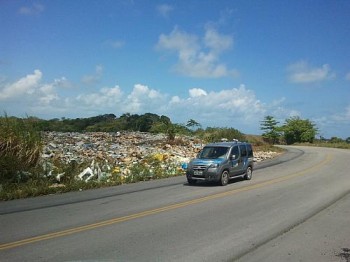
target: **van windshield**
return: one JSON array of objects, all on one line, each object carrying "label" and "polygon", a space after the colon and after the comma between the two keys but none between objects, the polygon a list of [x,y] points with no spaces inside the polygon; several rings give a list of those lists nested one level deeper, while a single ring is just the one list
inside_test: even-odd
[{"label": "van windshield", "polygon": [[210,159],[223,158],[225,157],[227,153],[229,148],[227,147],[204,147],[199,156],[199,158],[204,159]]}]

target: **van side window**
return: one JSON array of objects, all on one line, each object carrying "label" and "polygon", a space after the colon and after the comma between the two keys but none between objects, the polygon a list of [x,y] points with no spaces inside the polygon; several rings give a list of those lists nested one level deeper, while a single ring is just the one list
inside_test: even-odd
[{"label": "van side window", "polygon": [[239,155],[239,153],[238,146],[234,146],[232,149],[231,153],[231,157],[233,155],[236,157],[233,159],[238,159]]},{"label": "van side window", "polygon": [[246,157],[247,156],[247,152],[246,145],[240,145],[239,148],[240,146],[241,156],[242,157]]},{"label": "van side window", "polygon": [[253,150],[251,145],[249,144],[247,144],[248,156],[249,157],[253,157]]}]

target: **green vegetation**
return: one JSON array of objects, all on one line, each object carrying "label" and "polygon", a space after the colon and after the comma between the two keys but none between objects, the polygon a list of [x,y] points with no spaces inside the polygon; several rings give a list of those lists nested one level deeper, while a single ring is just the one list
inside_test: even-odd
[{"label": "green vegetation", "polygon": [[41,137],[35,126],[35,124],[31,119],[25,120],[15,118],[11,118],[6,116],[1,118],[0,119],[0,179],[1,183],[21,183],[27,176],[23,174],[26,172],[30,172],[35,169],[39,161],[42,150]]},{"label": "green vegetation", "polygon": [[215,128],[209,127],[204,130],[203,129],[199,129],[194,132],[195,135],[203,140],[203,141],[208,142],[214,142],[219,141],[223,138],[224,138],[230,141],[236,139],[240,141],[244,141],[246,140],[246,136],[238,130],[233,128]]},{"label": "green vegetation", "polygon": [[315,139],[312,144],[308,143],[298,143],[298,145],[304,145],[311,146],[309,145],[320,147],[338,148],[341,149],[350,149],[350,137],[344,140],[340,138],[334,137],[328,140],[321,137],[320,139]]},{"label": "green vegetation", "polygon": [[279,139],[281,135],[280,129],[277,125],[279,122],[275,120],[273,116],[266,116],[262,122],[261,123],[261,130],[265,132],[261,135],[264,139],[266,141],[270,144],[274,144],[278,143]]},{"label": "green vegetation", "polygon": [[285,124],[282,128],[284,134],[284,138],[287,144],[302,143],[304,142],[313,143],[314,140],[317,133],[317,129],[313,123],[309,120],[308,119],[304,120],[303,120],[298,117],[291,117],[293,118],[286,119],[286,123]]},{"label": "green vegetation", "polygon": [[296,143],[313,143],[316,135],[318,131],[314,123],[307,119],[305,120],[301,119],[298,117],[292,117],[285,120],[285,124],[282,126],[277,126],[278,122],[274,118],[273,116],[266,116],[261,123],[261,130],[265,132],[261,135],[267,142],[271,144],[280,142],[288,144],[288,145]]}]

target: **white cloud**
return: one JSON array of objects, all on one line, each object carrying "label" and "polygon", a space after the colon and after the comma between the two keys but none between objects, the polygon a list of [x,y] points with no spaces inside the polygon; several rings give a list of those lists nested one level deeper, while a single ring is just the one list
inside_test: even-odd
[{"label": "white cloud", "polygon": [[[283,100],[275,101],[269,105],[262,103],[256,96],[254,91],[242,85],[236,88],[213,91],[197,87],[188,89],[188,95],[181,97],[177,95],[171,96],[142,84],[135,84],[132,90],[128,93],[124,93],[118,85],[111,87],[104,87],[94,92],[89,92],[89,89],[81,89],[83,93],[73,95],[72,93],[68,94],[65,85],[70,82],[65,78],[56,79],[48,83],[41,83],[42,74],[40,70],[35,70],[33,74],[28,75],[13,83],[8,85],[0,92],[0,96],[4,103],[0,103],[2,107],[9,106],[0,110],[8,112],[17,111],[17,115],[28,113],[38,117],[50,118],[63,117],[71,118],[78,117],[86,117],[109,113],[120,115],[124,113],[143,114],[148,112],[168,116],[176,123],[184,123],[189,119],[194,119],[204,126],[233,127],[243,131],[254,128],[255,132],[259,132],[259,121],[268,113],[278,110],[282,118],[292,111],[283,109]],[[9,90],[20,90],[13,93],[21,98],[21,107],[12,101]]]},{"label": "white cloud", "polygon": [[76,105],[79,109],[80,106],[93,108],[100,107],[104,109],[109,108],[111,109],[117,106],[122,100],[122,96],[123,94],[119,86],[116,86],[112,88],[103,88],[98,91],[100,92],[94,93],[82,94],[77,96],[73,101],[70,102],[75,103],[76,103]]},{"label": "white cloud", "polygon": [[235,88],[223,90],[217,92],[213,91],[208,91],[198,88],[189,89],[189,97],[181,99],[177,96],[173,97],[172,98],[167,109],[168,112],[176,112],[176,119],[185,122],[185,121],[191,118],[199,122],[204,126],[226,126],[230,127],[235,126],[250,125],[248,124],[256,125],[263,116],[266,111],[266,106],[256,98],[255,93],[251,90],[247,89],[243,84],[239,88]]},{"label": "white cloud", "polygon": [[39,14],[45,10],[44,6],[40,4],[36,3],[35,3],[30,6],[24,6],[20,7],[19,11],[19,14],[26,15],[35,15]]},{"label": "white cloud", "polygon": [[19,97],[28,94],[32,94],[38,86],[40,81],[42,77],[42,72],[39,70],[35,70],[33,74],[30,74],[22,78],[16,82],[12,84],[8,84],[4,86],[6,87],[0,89],[0,100],[3,100],[14,97]]},{"label": "white cloud", "polygon": [[90,84],[88,85],[94,84],[99,81],[102,76],[103,70],[103,69],[102,65],[97,65],[95,68],[95,73],[90,75],[87,75],[83,76],[81,81],[86,84]]},{"label": "white cloud", "polygon": [[322,81],[330,79],[335,77],[335,75],[331,70],[329,65],[325,64],[320,67],[311,67],[308,63],[304,61],[300,61],[291,65],[288,67],[289,77],[290,81],[296,83],[310,83]]},{"label": "white cloud", "polygon": [[207,94],[208,93],[204,90],[199,88],[192,88],[194,89],[190,89],[189,92],[190,97],[194,98],[195,97],[206,96]]},{"label": "white cloud", "polygon": [[174,67],[176,72],[180,73],[180,74],[192,77],[209,78],[216,78],[230,76],[236,76],[237,74],[236,70],[228,69],[226,65],[220,62],[219,58],[221,54],[231,48],[233,44],[233,40],[232,36],[220,34],[212,27],[207,26],[206,29],[205,34],[201,41],[197,35],[189,34],[176,28],[168,35],[162,34],[159,36],[159,40],[156,47],[160,50],[168,50],[176,52],[178,57],[178,62]]},{"label": "white cloud", "polygon": [[208,26],[205,33],[204,40],[204,44],[209,48],[215,53],[221,53],[226,50],[230,49],[233,45],[233,40],[231,36],[225,35],[221,35],[212,27]]},{"label": "white cloud", "polygon": [[173,6],[166,4],[161,4],[156,7],[157,10],[160,15],[166,18],[168,17],[170,12],[174,10]]},{"label": "white cloud", "polygon": [[40,104],[43,105],[48,105],[54,101],[57,100],[59,100],[59,97],[55,89],[55,84],[47,84],[40,87],[39,90],[38,95],[39,93],[38,99]]},{"label": "white cloud", "polygon": [[334,114],[331,118],[335,120],[336,121],[341,122],[345,122],[350,123],[350,105],[348,105],[343,112],[336,114]]},{"label": "white cloud", "polygon": [[178,96],[173,96],[171,99],[169,104],[171,105],[172,104],[177,104],[181,102],[181,98]]},{"label": "white cloud", "polygon": [[149,110],[159,110],[159,108],[163,106],[163,101],[164,103],[165,96],[163,95],[159,92],[153,89],[151,89],[147,86],[139,84],[136,84],[133,89],[131,93],[127,96],[127,98],[122,105],[124,112],[136,113],[143,112]]}]

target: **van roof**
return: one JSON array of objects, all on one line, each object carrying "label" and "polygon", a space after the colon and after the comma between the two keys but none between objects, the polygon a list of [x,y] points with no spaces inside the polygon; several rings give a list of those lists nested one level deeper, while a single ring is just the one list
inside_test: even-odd
[{"label": "van roof", "polygon": [[215,146],[226,147],[230,147],[235,145],[244,144],[248,144],[250,143],[235,141],[232,141],[228,142],[218,142],[212,143],[205,145],[205,147],[210,146]]}]

